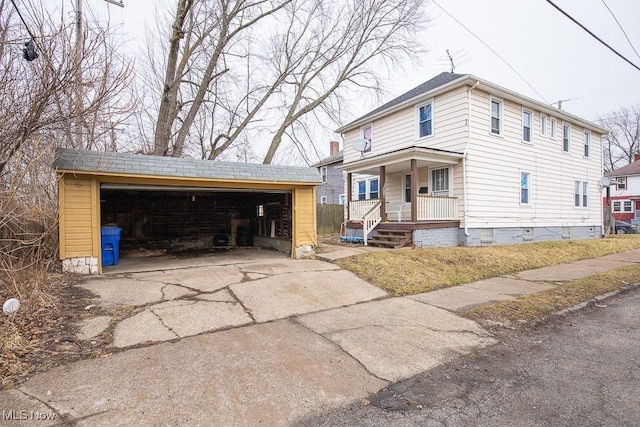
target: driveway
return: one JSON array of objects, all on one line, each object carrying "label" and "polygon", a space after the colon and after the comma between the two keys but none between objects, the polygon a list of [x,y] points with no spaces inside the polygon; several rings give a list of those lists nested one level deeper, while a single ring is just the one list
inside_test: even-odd
[{"label": "driveway", "polygon": [[358,401],[392,383],[436,366],[495,341],[475,323],[440,308],[409,298],[389,298],[386,293],[331,263],[314,260],[293,260],[274,252],[248,249],[232,253],[203,257],[193,260],[171,259],[128,266],[128,272],[118,271],[85,280],[80,286],[97,294],[95,305],[86,311],[97,313],[82,323],[78,336],[88,344],[97,338],[110,338],[113,352],[109,357],[80,361],[36,376],[17,389],[0,393],[3,409],[39,414],[52,414],[57,418],[38,425],[52,425],[64,420],[81,425],[229,425],[285,425],[321,410]]}]

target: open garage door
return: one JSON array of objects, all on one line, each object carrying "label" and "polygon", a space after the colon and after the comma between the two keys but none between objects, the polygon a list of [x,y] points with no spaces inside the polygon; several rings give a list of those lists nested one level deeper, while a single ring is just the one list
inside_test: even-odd
[{"label": "open garage door", "polygon": [[222,247],[252,246],[267,247],[290,253],[292,237],[292,193],[288,191],[234,189],[102,183],[100,187],[100,225],[115,224],[121,227],[120,248],[125,255],[128,251],[161,249],[173,251]]}]

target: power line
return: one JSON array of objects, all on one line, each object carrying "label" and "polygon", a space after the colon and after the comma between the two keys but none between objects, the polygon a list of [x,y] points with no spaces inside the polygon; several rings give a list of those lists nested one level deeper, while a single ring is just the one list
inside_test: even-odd
[{"label": "power line", "polygon": [[632,66],[640,72],[640,67],[639,67],[617,51],[597,36],[587,28],[566,12],[550,0],[545,0],[550,4],[569,19],[579,26],[585,31],[598,41],[609,49],[626,62]]},{"label": "power line", "polygon": [[10,0],[13,5],[19,17],[26,29],[31,38],[31,39],[35,39],[35,37],[29,28],[29,27],[26,22],[21,13],[14,0]]},{"label": "power line", "polygon": [[640,55],[633,45],[627,34],[613,12],[609,7],[605,1],[606,0],[602,0],[602,2],[618,25],[620,29],[624,35],[629,44],[638,57],[640,58]]},{"label": "power line", "polygon": [[450,13],[434,0],[432,0],[432,4],[433,3],[452,19],[479,41],[493,53],[501,60],[523,81],[546,103],[548,102],[524,77],[507,61],[490,46],[486,43],[478,36],[461,22],[452,15]]}]

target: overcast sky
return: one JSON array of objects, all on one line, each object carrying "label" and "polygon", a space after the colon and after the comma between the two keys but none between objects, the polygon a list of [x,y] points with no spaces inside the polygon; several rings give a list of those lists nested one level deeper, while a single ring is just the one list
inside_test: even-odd
[{"label": "overcast sky", "polygon": [[[640,98],[640,72],[625,62],[560,13],[544,0],[437,0],[428,4],[431,22],[426,33],[419,36],[429,50],[418,69],[398,70],[389,77],[389,92],[382,101],[386,101],[450,68],[446,50],[452,53],[456,73],[468,73],[550,104],[563,100],[563,109],[590,120],[622,107],[637,103]],[[640,16],[640,0],[554,0],[554,2],[634,63],[640,66],[640,58],[634,51],[605,5],[611,9],[634,46],[640,53],[640,28],[637,24]],[[131,41],[132,51],[136,40],[142,41],[144,23],[153,20],[153,11],[160,0],[124,0],[125,7],[121,9],[96,0],[84,0],[91,2],[92,9],[109,8],[114,25],[122,23],[124,32]],[[377,105],[357,103],[350,108],[354,118],[369,111]],[[457,19],[508,62],[509,66],[449,15]]]}]

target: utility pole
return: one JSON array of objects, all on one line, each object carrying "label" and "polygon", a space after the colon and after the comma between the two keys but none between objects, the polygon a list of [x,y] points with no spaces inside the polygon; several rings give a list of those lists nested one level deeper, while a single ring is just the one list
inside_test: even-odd
[{"label": "utility pole", "polygon": [[[83,48],[84,42],[82,20],[82,4],[83,0],[76,0],[76,24],[75,55],[75,140],[75,149],[83,149],[82,131],[84,119],[83,109],[83,105],[82,59]],[[124,7],[123,1],[111,0],[104,0],[105,2],[119,6]]]}]

